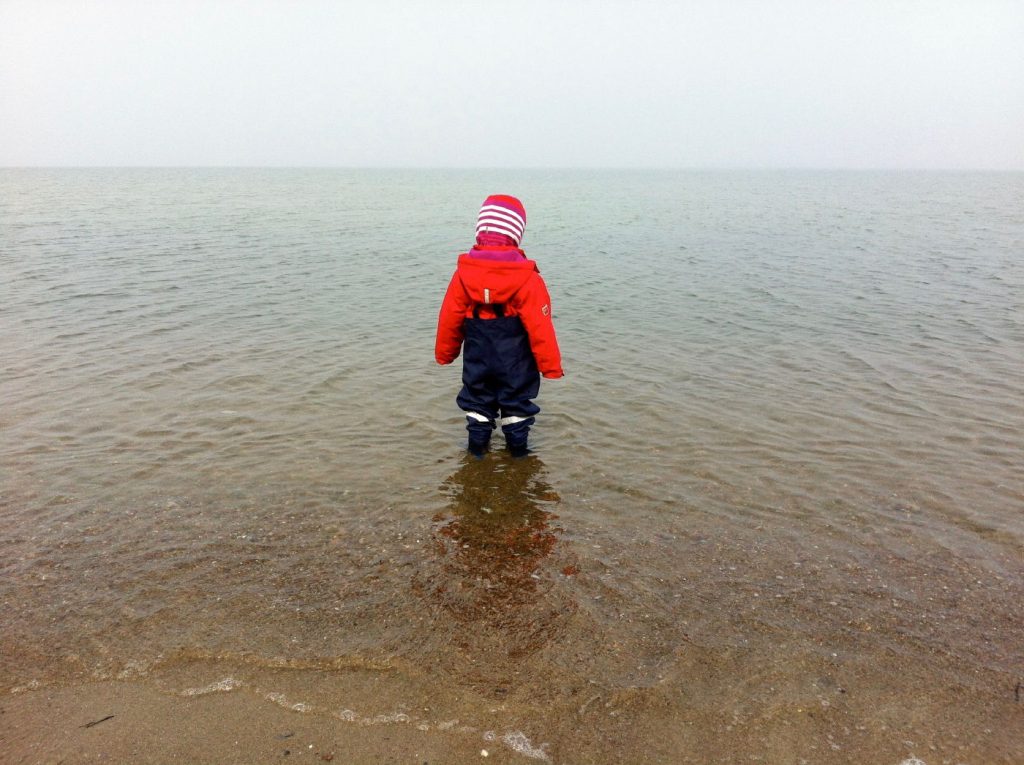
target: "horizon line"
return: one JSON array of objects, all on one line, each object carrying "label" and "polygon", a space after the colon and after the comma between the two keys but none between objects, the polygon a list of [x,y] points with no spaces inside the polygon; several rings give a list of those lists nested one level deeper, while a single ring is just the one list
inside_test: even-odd
[{"label": "horizon line", "polygon": [[971,172],[1016,173],[1024,172],[1024,167],[998,168],[981,166],[977,167],[943,166],[928,167],[906,166],[882,166],[864,167],[842,166],[764,165],[587,165],[544,166],[540,165],[505,166],[470,165],[416,165],[268,164],[94,164],[0,164],[0,170],[116,169],[121,170],[171,169],[266,170],[331,170],[456,171],[649,171],[720,172]]}]

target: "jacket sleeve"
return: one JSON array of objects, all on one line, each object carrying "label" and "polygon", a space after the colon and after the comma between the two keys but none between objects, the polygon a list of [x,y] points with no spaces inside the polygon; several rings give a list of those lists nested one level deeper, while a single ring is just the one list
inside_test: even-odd
[{"label": "jacket sleeve", "polygon": [[450,364],[459,356],[463,339],[463,322],[467,305],[467,298],[457,271],[449,283],[439,314],[435,345],[435,358],[438,363],[443,365]]},{"label": "jacket sleeve", "polygon": [[539,370],[545,378],[561,378],[564,374],[561,364],[561,357],[553,324],[551,301],[546,285],[539,273],[535,273],[527,284],[518,293],[522,300],[519,310],[519,314],[528,335],[531,348]]}]

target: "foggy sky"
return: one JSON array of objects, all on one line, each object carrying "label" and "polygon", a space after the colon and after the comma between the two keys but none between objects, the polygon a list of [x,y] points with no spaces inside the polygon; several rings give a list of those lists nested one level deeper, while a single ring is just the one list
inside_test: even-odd
[{"label": "foggy sky", "polygon": [[1024,170],[1024,2],[992,0],[703,2],[489,2],[313,0],[285,2],[0,0],[0,165],[230,165],[263,166],[992,168]]}]

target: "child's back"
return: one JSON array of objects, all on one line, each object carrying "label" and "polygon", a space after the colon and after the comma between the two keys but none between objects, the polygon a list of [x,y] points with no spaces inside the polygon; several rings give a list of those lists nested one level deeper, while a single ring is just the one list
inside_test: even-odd
[{"label": "child's back", "polygon": [[486,199],[478,217],[476,247],[461,255],[440,311],[434,357],[441,365],[453,362],[463,350],[463,385],[456,402],[466,412],[470,451],[482,455],[496,426],[501,425],[508,446],[514,455],[526,454],[529,430],[540,408],[531,400],[538,395],[540,375],[554,379],[563,376],[559,350],[552,322],[550,296],[534,261],[527,259],[519,246],[525,226],[525,210],[516,198],[497,194]]}]

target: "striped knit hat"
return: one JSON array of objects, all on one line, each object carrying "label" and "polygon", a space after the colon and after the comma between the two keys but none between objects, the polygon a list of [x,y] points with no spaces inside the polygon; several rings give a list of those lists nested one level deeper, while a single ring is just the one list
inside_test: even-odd
[{"label": "striped knit hat", "polygon": [[515,197],[504,195],[492,195],[486,198],[479,212],[476,232],[478,236],[484,232],[492,232],[502,234],[511,238],[517,246],[521,243],[526,223],[526,214],[522,203]]}]

